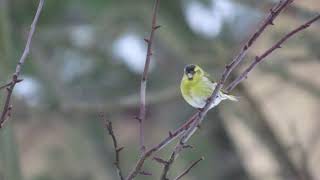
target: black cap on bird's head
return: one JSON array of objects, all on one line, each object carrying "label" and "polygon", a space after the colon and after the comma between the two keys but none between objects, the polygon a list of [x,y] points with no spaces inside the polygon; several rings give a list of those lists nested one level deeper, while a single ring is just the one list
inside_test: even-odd
[{"label": "black cap on bird's head", "polygon": [[194,73],[195,75],[195,70],[196,66],[194,64],[190,64],[186,66],[184,70],[186,75],[190,81],[191,79],[192,81],[193,77]]}]

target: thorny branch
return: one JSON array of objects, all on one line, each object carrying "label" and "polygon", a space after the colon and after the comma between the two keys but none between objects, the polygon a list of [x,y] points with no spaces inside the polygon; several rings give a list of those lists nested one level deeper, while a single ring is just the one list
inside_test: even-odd
[{"label": "thorny branch", "polygon": [[124,178],[120,165],[120,151],[123,150],[124,147],[119,147],[118,144],[116,137],[113,130],[112,122],[110,121],[102,115],[100,115],[102,120],[103,118],[105,122],[105,126],[108,131],[108,132],[112,139],[113,143],[114,150],[115,156],[115,160],[114,164],[117,170],[117,173],[120,179],[120,180],[124,180]]},{"label": "thorny branch", "polygon": [[140,173],[144,163],[146,159],[150,158],[154,153],[160,150],[170,143],[173,140],[179,136],[186,130],[187,130],[194,121],[197,116],[198,113],[195,113],[192,117],[188,119],[188,121],[181,126],[176,130],[173,132],[169,132],[167,137],[159,143],[155,145],[144,153],[138,160],[136,164],[126,178],[126,180],[131,180],[133,179]]},{"label": "thorny branch", "polygon": [[246,79],[247,76],[254,67],[262,61],[275,50],[282,47],[280,46],[287,40],[299,32],[309,27],[311,24],[320,19],[320,14],[319,14],[307,22],[301,25],[287,34],[277,42],[270,48],[263,53],[262,55],[258,56],[256,56],[254,61],[250,64],[250,66],[246,69],[231,83],[230,83],[226,89],[229,92],[233,90],[242,80]]},{"label": "thorny branch", "polygon": [[190,170],[197,165],[200,161],[204,160],[204,157],[201,157],[201,158],[194,162],[184,171],[178,176],[173,180],[179,180],[183,177],[188,173],[189,173]]},{"label": "thorny branch", "polygon": [[140,143],[140,149],[141,155],[145,152],[146,146],[145,148],[144,137],[144,130],[146,115],[146,88],[147,84],[148,72],[151,60],[152,52],[152,45],[155,31],[161,26],[158,26],[156,21],[157,19],[157,12],[160,0],[155,0],[155,2],[153,10],[152,25],[150,35],[148,39],[144,39],[148,46],[147,49],[147,53],[145,62],[144,69],[141,80],[140,95],[140,110],[138,119],[140,123],[140,135],[139,139]]},{"label": "thorny branch", "polygon": [[38,20],[41,13],[42,8],[44,3],[44,0],[40,0],[39,3],[35,16],[31,25],[30,30],[28,36],[26,45],[22,55],[16,67],[15,73],[12,76],[11,82],[4,86],[7,87],[7,94],[2,112],[1,111],[0,122],[0,128],[2,128],[5,121],[10,114],[12,107],[10,104],[11,97],[15,86],[18,83],[22,81],[18,78],[21,72],[22,68],[23,65],[29,53],[33,35],[35,31]]},{"label": "thorny branch", "polygon": [[269,25],[274,25],[274,21],[278,16],[282,10],[283,10],[293,2],[295,0],[282,0],[274,6],[274,7],[270,9],[269,13],[262,22],[260,26],[257,29],[251,36],[241,49],[240,51],[227,66],[226,65],[225,72],[222,74],[226,74],[221,78],[223,85],[226,80],[235,67],[242,62],[249,49],[260,36]]}]

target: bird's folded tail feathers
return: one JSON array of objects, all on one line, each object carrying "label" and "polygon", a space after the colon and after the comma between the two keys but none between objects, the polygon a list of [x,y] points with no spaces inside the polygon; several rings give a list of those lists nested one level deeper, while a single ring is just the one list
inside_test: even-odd
[{"label": "bird's folded tail feathers", "polygon": [[231,100],[232,101],[238,101],[238,97],[232,95],[224,94],[222,95],[227,99]]}]

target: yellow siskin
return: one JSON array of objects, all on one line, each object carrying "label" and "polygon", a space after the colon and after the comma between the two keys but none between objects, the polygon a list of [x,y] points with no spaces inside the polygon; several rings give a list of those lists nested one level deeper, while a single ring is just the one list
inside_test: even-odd
[{"label": "yellow siskin", "polygon": [[[206,105],[207,100],[212,94],[217,84],[211,80],[209,74],[207,73],[197,65],[192,64],[188,64],[184,69],[184,74],[181,83],[180,87],[183,98],[187,101],[187,103],[196,108],[202,108]],[[214,107],[219,104],[222,100],[226,100],[226,99],[234,101],[237,101],[237,98],[235,96],[229,95],[225,93],[222,91],[220,91],[216,100],[214,104],[211,105],[210,109]]]}]

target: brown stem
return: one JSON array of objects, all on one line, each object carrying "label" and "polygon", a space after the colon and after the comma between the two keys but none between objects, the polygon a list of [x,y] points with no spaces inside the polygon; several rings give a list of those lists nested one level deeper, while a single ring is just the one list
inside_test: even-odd
[{"label": "brown stem", "polygon": [[141,171],[143,165],[146,159],[147,159],[153,155],[156,152],[160,150],[170,143],[173,140],[179,136],[186,130],[189,128],[190,128],[190,126],[195,120],[198,114],[199,113],[195,113],[192,117],[177,129],[173,132],[169,132],[167,137],[159,143],[155,145],[144,153],[138,160],[136,164],[126,178],[126,180],[131,180],[135,178]]},{"label": "brown stem", "polygon": [[144,129],[145,124],[146,114],[146,90],[148,74],[152,53],[152,45],[155,31],[161,26],[158,26],[156,21],[157,19],[157,12],[160,0],[155,0],[155,2],[153,10],[152,25],[150,34],[149,38],[145,40],[148,45],[147,49],[147,53],[145,62],[144,69],[141,80],[140,95],[140,104],[139,119],[138,117],[140,124],[140,139],[139,137],[140,144],[140,148],[141,156],[145,151],[146,147],[145,146],[144,139],[144,135],[145,127]]},{"label": "brown stem", "polygon": [[16,84],[21,81],[18,78],[21,72],[22,68],[27,56],[29,53],[33,35],[35,31],[38,20],[41,13],[42,8],[44,3],[44,0],[40,0],[39,3],[35,16],[31,25],[24,51],[16,67],[15,73],[12,76],[11,82],[9,84],[11,85],[6,86],[7,88],[7,94],[2,112],[1,111],[0,122],[0,128],[2,128],[4,122],[9,114],[9,111],[11,111],[11,107],[10,102],[13,91]]},{"label": "brown stem", "polygon": [[255,60],[251,63],[249,67],[242,72],[232,83],[230,83],[226,89],[229,92],[233,90],[242,80],[246,79],[247,76],[253,68],[262,61],[275,50],[282,47],[280,46],[287,40],[299,32],[307,28],[313,23],[320,19],[320,14],[303,24],[298,27],[287,34],[277,42],[270,48],[264,52],[264,53],[259,56],[256,56]]},{"label": "brown stem", "polygon": [[189,173],[191,169],[197,165],[200,161],[204,160],[204,157],[201,157],[201,158],[194,162],[184,171],[178,176],[173,180],[179,180],[183,177],[188,173]]},{"label": "brown stem", "polygon": [[112,122],[107,119],[102,115],[101,114],[101,119],[105,119],[105,125],[108,131],[108,132],[112,139],[113,143],[115,157],[115,161],[114,164],[117,170],[117,173],[120,179],[120,180],[124,180],[123,174],[120,165],[120,151],[123,150],[123,147],[119,147],[118,144],[116,137],[113,130]]},{"label": "brown stem", "polygon": [[231,62],[227,65],[226,70],[228,70],[224,73],[226,73],[225,78],[223,81],[223,82],[227,79],[230,74],[239,63],[242,62],[249,49],[253,44],[260,36],[269,25],[274,25],[273,22],[275,20],[282,10],[283,10],[295,0],[281,0],[281,1],[272,8],[271,8],[269,13],[265,18],[258,29],[251,35],[249,39],[246,43],[241,49],[240,51]]}]

